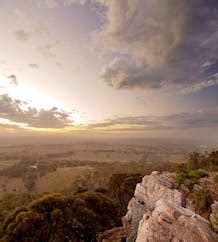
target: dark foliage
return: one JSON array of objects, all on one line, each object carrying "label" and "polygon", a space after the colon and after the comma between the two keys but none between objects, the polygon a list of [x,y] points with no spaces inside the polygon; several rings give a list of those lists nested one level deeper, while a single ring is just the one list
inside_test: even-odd
[{"label": "dark foliage", "polygon": [[143,176],[140,174],[135,174],[119,173],[121,174],[116,174],[112,175],[110,180],[109,183],[109,191],[112,196],[118,205],[119,211],[119,215],[121,216],[125,214],[126,212],[127,206],[129,201],[134,194],[135,188],[137,183],[141,182]]},{"label": "dark foliage", "polygon": [[117,211],[115,205],[109,198],[102,194],[92,192],[94,193],[85,193],[70,197],[57,194],[48,195],[33,201],[27,206],[16,209],[11,213],[7,217],[4,221],[3,224],[1,236],[3,241],[13,242],[18,241],[31,241],[35,242],[44,241],[62,242],[75,241],[96,241],[96,234],[99,232],[112,227],[118,225],[120,221],[117,215]]}]

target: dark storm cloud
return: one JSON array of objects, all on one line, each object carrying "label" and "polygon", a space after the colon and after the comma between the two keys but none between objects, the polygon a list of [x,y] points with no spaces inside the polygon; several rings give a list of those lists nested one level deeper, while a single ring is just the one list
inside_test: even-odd
[{"label": "dark storm cloud", "polygon": [[0,118],[7,119],[13,122],[22,123],[24,123],[31,127],[42,128],[64,128],[64,127],[72,125],[72,121],[69,120],[69,113],[63,111],[59,111],[56,107],[53,108],[48,110],[42,109],[38,110],[35,108],[29,108],[26,110],[23,109],[23,106],[28,103],[19,100],[15,100],[10,97],[6,94],[0,96]]},{"label": "dark storm cloud", "polygon": [[127,127],[125,126],[127,125],[131,127],[125,129],[132,130],[165,130],[170,129],[191,128],[214,127],[218,127],[218,108],[213,109],[197,111],[198,112],[189,112],[169,115],[163,116],[129,116],[121,117],[113,119],[109,119],[104,122],[91,125],[91,128],[116,128],[116,125]]},{"label": "dark storm cloud", "polygon": [[[95,40],[101,40],[100,44],[104,50],[127,54],[132,57],[127,60],[126,58],[114,61],[105,68],[101,76],[104,81],[110,86],[116,89],[123,89],[142,88],[147,89],[156,88],[160,88],[169,84],[186,85],[192,85],[205,81],[211,80],[217,72],[217,64],[208,71],[204,70],[203,64],[213,59],[217,60],[218,52],[218,0],[164,0],[134,0],[130,1],[122,0],[113,0],[109,1],[101,0],[95,0],[100,4],[105,6],[105,25],[98,31],[94,34]],[[124,68],[125,64],[128,68]]]}]

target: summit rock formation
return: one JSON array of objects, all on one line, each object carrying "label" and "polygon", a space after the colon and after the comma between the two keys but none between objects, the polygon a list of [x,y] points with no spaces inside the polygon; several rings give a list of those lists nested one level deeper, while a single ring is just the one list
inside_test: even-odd
[{"label": "summit rock formation", "polygon": [[172,173],[165,172],[161,174],[155,171],[151,173],[151,175],[144,177],[141,183],[137,184],[134,196],[130,201],[128,207],[128,211],[126,215],[123,219],[124,226],[132,228],[132,232],[127,241],[131,241],[136,239],[136,242],[210,242],[214,242],[218,241],[217,235],[212,230],[208,221],[193,211],[190,200],[186,197],[184,193],[175,188],[175,181]]}]

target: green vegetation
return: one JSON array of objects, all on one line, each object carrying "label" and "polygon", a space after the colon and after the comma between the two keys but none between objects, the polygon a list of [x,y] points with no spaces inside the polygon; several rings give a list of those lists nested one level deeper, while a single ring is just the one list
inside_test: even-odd
[{"label": "green vegetation", "polygon": [[36,185],[37,179],[37,173],[36,171],[32,169],[33,170],[31,170],[27,172],[23,175],[23,182],[25,186],[28,191],[33,191]]},{"label": "green vegetation", "polygon": [[202,213],[207,212],[211,210],[211,205],[213,202],[213,200],[209,191],[204,189],[198,191],[194,193],[195,197],[195,208],[197,212]]},{"label": "green vegetation", "polygon": [[15,209],[17,207],[23,206],[25,205],[34,199],[35,198],[29,195],[31,194],[22,193],[24,194],[8,194],[3,197],[0,201],[0,229],[3,222],[3,221],[7,215],[9,213]]},{"label": "green vegetation", "polygon": [[215,183],[218,183],[218,175],[215,175],[214,180]]},{"label": "green vegetation", "polygon": [[91,167],[90,171],[82,176],[80,176],[74,181],[73,182],[71,186],[63,190],[64,193],[76,193],[82,190],[94,190],[100,188],[104,188],[108,189],[108,185],[111,178],[114,174],[124,174],[122,173],[131,174],[145,174],[145,168],[143,164],[139,162],[125,162],[127,163],[115,162],[108,163],[104,162],[106,163],[99,163],[93,167]]},{"label": "green vegetation", "polygon": [[4,219],[1,235],[2,239],[1,241],[46,241],[69,241],[69,237],[73,241],[96,241],[96,234],[107,229],[111,228],[120,224],[120,220],[117,214],[116,206],[114,204],[109,198],[101,193],[83,193],[76,196],[65,196],[58,194],[53,194],[45,196],[32,202],[28,206],[17,208]]},{"label": "green vegetation", "polygon": [[188,168],[191,169],[204,169],[208,171],[218,171],[218,151],[213,151],[210,153],[206,153],[203,155],[196,152],[190,155],[188,164]]},{"label": "green vegetation", "polygon": [[[190,155],[188,162],[185,164],[181,164],[177,166],[176,171],[177,169],[176,180],[180,185],[183,184],[192,189],[193,185],[197,183],[198,183],[199,179],[203,177],[207,177],[211,171],[214,172],[218,171],[218,151],[213,151],[210,153],[206,153],[203,155],[196,152]],[[214,181],[216,182],[216,178],[218,180],[215,175]]]},{"label": "green vegetation", "polygon": [[[194,200],[194,204],[196,212],[208,218],[211,211],[211,205],[213,201],[213,197],[215,196],[212,183],[209,183],[209,187],[204,188],[202,184],[197,191],[193,189],[195,184],[200,184],[200,178],[207,177],[209,176],[209,172],[218,172],[218,151],[212,151],[211,153],[207,153],[207,152],[203,155],[196,152],[190,155],[187,163],[179,165],[177,168],[176,178],[176,182],[180,185],[184,185],[189,189],[187,194],[190,198]],[[215,175],[214,182],[217,183],[218,181],[218,175]],[[210,186],[212,189],[208,190]]]},{"label": "green vegetation", "polygon": [[176,176],[176,180],[180,185],[183,184],[187,186],[188,188],[192,188],[194,184],[197,184],[200,178],[205,177],[207,177],[209,175],[208,172],[202,169],[197,169],[199,170],[184,170],[180,172],[178,172]]},{"label": "green vegetation", "polygon": [[20,161],[17,163],[7,168],[0,170],[0,175],[5,176],[7,176],[9,178],[14,178],[23,177],[23,176],[26,172],[30,170],[30,167],[36,164],[38,157],[39,156],[34,155],[33,156],[29,156],[21,157]]},{"label": "green vegetation", "polygon": [[[166,162],[108,162],[67,160],[40,160],[38,156],[30,157],[24,157],[16,164],[6,168],[0,171],[3,180],[2,185],[2,191],[6,188],[14,194],[4,196],[0,201],[0,222],[2,241],[69,241],[69,236],[74,241],[95,241],[96,234],[109,228],[116,226],[120,223],[122,217],[126,212],[127,206],[129,201],[134,194],[136,184],[141,181],[143,176],[150,173],[155,170],[160,172],[165,171],[176,172],[176,180],[179,185],[183,184],[189,188],[189,196],[194,200],[196,211],[201,214],[209,212],[212,201],[211,195],[209,190],[203,189],[195,192],[193,189],[194,184],[200,183],[200,178],[208,176],[210,171],[217,172],[218,152],[214,151],[203,155],[196,153],[190,155],[188,162],[182,164]],[[8,181],[19,182],[22,184],[22,189],[12,186],[8,186]],[[60,192],[62,195],[52,194],[41,197],[44,192]],[[24,191],[23,183],[29,194],[22,194],[20,190]],[[217,174],[214,178],[214,182],[218,182]]]}]

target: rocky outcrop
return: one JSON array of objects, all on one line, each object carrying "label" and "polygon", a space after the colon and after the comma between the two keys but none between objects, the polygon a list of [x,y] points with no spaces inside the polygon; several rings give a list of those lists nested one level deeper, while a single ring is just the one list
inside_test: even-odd
[{"label": "rocky outcrop", "polygon": [[218,201],[216,201],[212,204],[211,209],[212,207],[212,212],[210,216],[210,220],[213,228],[215,232],[217,232],[218,234]]},{"label": "rocky outcrop", "polygon": [[176,189],[174,189],[175,183],[172,174],[167,172],[160,174],[154,170],[151,175],[143,177],[142,183],[137,184],[135,191],[134,196],[130,201],[128,205],[128,211],[126,215],[123,220],[124,224],[128,224],[130,223],[133,227],[137,228],[140,221],[145,213],[153,210],[157,201],[161,199],[168,201],[179,206],[185,206],[186,201],[184,195]]},{"label": "rocky outcrop", "polygon": [[190,203],[186,198],[183,192],[175,188],[175,181],[172,173],[165,172],[161,174],[157,172],[152,172],[152,174],[143,178],[142,183],[136,185],[134,196],[130,201],[128,207],[128,211],[126,215],[123,219],[124,226],[132,226],[133,231],[128,240],[136,239],[137,242],[180,242],[184,241],[195,242],[211,242],[218,241],[215,235],[211,230],[209,222],[191,210]]},{"label": "rocky outcrop", "polygon": [[160,200],[156,203],[155,209],[151,212],[145,213],[142,219],[139,224],[137,238],[136,242],[179,242],[183,241],[194,242],[216,242],[215,234],[211,231],[209,222],[205,219],[190,210],[177,205]]}]

